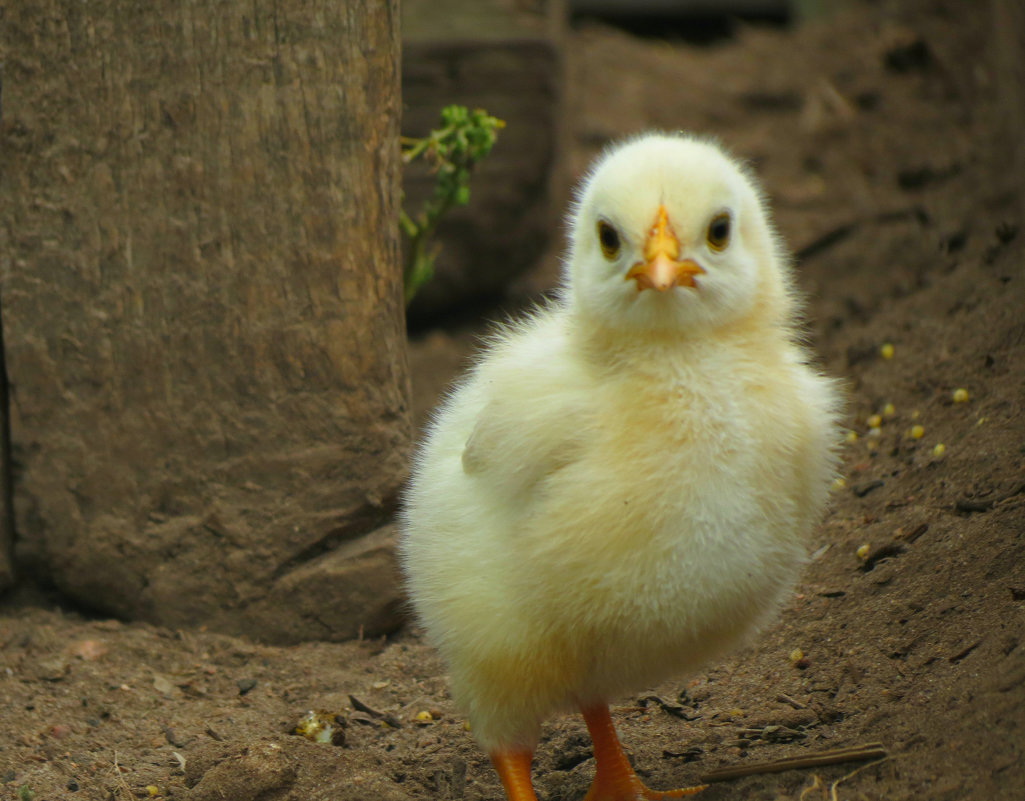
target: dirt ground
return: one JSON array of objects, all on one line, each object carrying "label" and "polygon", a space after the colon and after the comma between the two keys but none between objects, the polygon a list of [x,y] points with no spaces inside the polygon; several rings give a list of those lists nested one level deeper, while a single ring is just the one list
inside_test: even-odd
[{"label": "dirt ground", "polygon": [[[700,798],[808,801],[871,799],[1025,799],[1025,285],[1020,176],[1010,175],[996,142],[999,105],[986,59],[991,24],[980,3],[924,2],[871,3],[794,31],[745,30],[733,41],[705,49],[641,41],[610,29],[587,27],[572,33],[569,52],[570,178],[609,138],[653,126],[713,132],[755,165],[766,186],[782,233],[793,249],[808,302],[809,331],[826,369],[848,382],[850,442],[844,448],[843,472],[796,596],[759,640],[706,671],[621,699],[612,710],[639,771],[655,789],[693,784],[711,770],[878,742],[889,756],[881,760],[767,773],[714,783]],[[441,662],[413,629],[386,640],[276,648],[209,633],[84,618],[48,605],[9,602],[0,612],[0,799],[171,799],[253,801],[313,799],[500,799],[500,784],[449,700]],[[594,768],[581,719],[568,715],[548,722],[535,764],[536,786],[543,801],[583,799]],[[472,328],[418,333],[411,344],[418,415],[428,409],[473,345]],[[311,708],[346,722],[333,746],[289,734]],[[510,308],[556,281],[557,251],[510,292]]]}]

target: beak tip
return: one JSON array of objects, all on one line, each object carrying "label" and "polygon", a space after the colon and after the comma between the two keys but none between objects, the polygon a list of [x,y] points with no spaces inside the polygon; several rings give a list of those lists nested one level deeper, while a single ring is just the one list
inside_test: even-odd
[{"label": "beak tip", "polygon": [[677,287],[697,288],[695,276],[704,274],[705,270],[692,259],[686,259],[682,261],[671,260],[660,256],[654,259],[636,264],[626,275],[626,280],[633,279],[637,282],[637,290],[654,289],[660,292],[665,292]]}]

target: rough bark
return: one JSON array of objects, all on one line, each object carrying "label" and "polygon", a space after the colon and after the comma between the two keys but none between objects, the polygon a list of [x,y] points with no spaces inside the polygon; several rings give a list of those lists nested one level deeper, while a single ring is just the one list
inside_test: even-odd
[{"label": "rough bark", "polygon": [[[279,590],[292,571],[381,525],[392,512],[403,475],[408,441],[408,386],[397,231],[399,80],[397,0],[281,0],[273,4],[41,0],[8,8],[4,22],[5,94],[2,169],[3,299],[17,474],[17,556],[79,602],[103,612],[173,625],[200,624],[277,641],[347,636],[353,625],[327,630]],[[323,603],[345,598],[345,586],[326,586]],[[273,616],[263,606],[271,595],[277,598]]]}]

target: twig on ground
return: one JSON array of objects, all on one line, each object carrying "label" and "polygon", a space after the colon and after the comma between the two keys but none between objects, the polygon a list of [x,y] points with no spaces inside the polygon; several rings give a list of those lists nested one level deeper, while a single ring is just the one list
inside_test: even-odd
[{"label": "twig on ground", "polygon": [[832,783],[830,789],[830,801],[838,801],[837,786],[841,783],[851,778],[863,770],[886,761],[890,758],[887,754],[881,758],[868,764],[861,766]]},{"label": "twig on ground", "polygon": [[806,801],[808,794],[816,790],[823,790],[824,794],[824,787],[818,774],[813,774],[813,782],[808,786],[803,789],[799,797],[798,801]]},{"label": "twig on ground", "polygon": [[887,758],[889,754],[881,743],[870,744],[827,750],[813,754],[788,757],[773,761],[721,768],[709,772],[699,777],[702,783],[724,781],[745,776],[763,773],[770,773],[856,761]]},{"label": "twig on ground", "polygon": [[354,709],[369,715],[374,719],[382,721],[389,726],[393,728],[401,728],[402,724],[394,715],[374,709],[350,693],[349,699]]},{"label": "twig on ground", "polygon": [[127,783],[122,773],[117,751],[115,750],[113,756],[113,770],[115,777],[115,785],[114,796],[122,796],[126,799],[133,799],[134,795],[130,787]]},{"label": "twig on ground", "polygon": [[807,705],[798,701],[787,695],[782,693],[777,695],[776,700],[778,702],[789,704],[791,706],[795,709],[800,710],[806,709]]}]

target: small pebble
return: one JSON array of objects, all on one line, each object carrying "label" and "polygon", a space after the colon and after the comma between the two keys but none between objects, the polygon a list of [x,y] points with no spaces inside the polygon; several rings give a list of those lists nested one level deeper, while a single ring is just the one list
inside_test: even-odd
[{"label": "small pebble", "polygon": [[893,344],[889,343],[886,343],[881,346],[880,350],[880,354],[883,358],[888,360],[893,358],[895,350]]},{"label": "small pebble", "polygon": [[969,394],[967,390],[963,388],[958,388],[954,390],[952,397],[955,403],[962,403],[967,402],[970,398]]},{"label": "small pebble", "polygon": [[166,742],[171,745],[178,747],[181,747],[185,744],[177,736],[173,728],[167,726],[163,728],[163,732]]},{"label": "small pebble", "polygon": [[107,653],[107,648],[103,643],[97,640],[86,639],[75,643],[68,649],[71,655],[87,661],[95,661],[99,659]]},{"label": "small pebble", "polygon": [[881,434],[881,427],[873,427],[868,430],[867,435],[870,437],[879,437]]},{"label": "small pebble", "polygon": [[236,682],[240,695],[245,695],[255,688],[258,683],[256,679],[248,678],[240,679]]}]

